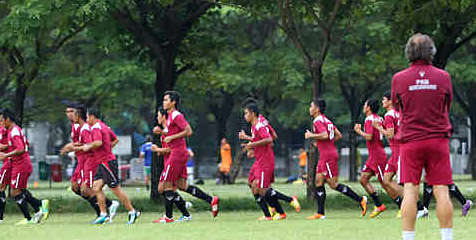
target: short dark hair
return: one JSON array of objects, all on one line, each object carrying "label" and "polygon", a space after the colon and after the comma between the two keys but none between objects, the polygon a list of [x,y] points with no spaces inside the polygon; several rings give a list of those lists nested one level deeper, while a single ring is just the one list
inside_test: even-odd
[{"label": "short dark hair", "polygon": [[259,109],[257,104],[253,103],[250,103],[248,104],[243,108],[247,109],[252,112],[256,114],[256,116],[259,116],[260,112],[259,114]]},{"label": "short dark hair", "polygon": [[76,107],[76,111],[78,116],[83,120],[86,120],[87,118],[87,111],[85,106],[80,104],[79,103]]},{"label": "short dark hair", "polygon": [[319,108],[320,113],[324,114],[326,110],[326,101],[323,99],[319,99],[317,100],[312,100],[312,103]]},{"label": "short dark hair", "polygon": [[406,45],[405,50],[406,58],[411,62],[417,61],[419,60],[423,60],[429,63],[433,60],[433,58],[436,53],[436,48],[432,39],[427,35],[422,34],[418,33],[410,37]]},{"label": "short dark hair", "polygon": [[79,104],[76,102],[69,102],[66,104],[66,108],[72,108],[76,109],[80,104]]},{"label": "short dark hair", "polygon": [[10,109],[6,108],[4,109],[2,109],[1,113],[0,111],[0,115],[2,115],[4,119],[10,119],[10,121],[14,122],[16,121],[15,114]]},{"label": "short dark hair", "polygon": [[368,105],[373,113],[377,113],[379,109],[379,105],[380,106],[378,101],[373,99],[370,99],[366,101],[367,105],[367,107]]},{"label": "short dark hair", "polygon": [[180,94],[176,91],[166,91],[164,95],[165,96],[169,95],[170,100],[175,102],[175,108],[179,108],[181,104],[181,98]]},{"label": "short dark hair", "polygon": [[247,106],[249,104],[256,104],[257,106],[258,102],[255,98],[251,97],[249,97],[247,98],[243,101],[242,106],[243,107]]},{"label": "short dark hair", "polygon": [[384,93],[384,97],[388,99],[389,100],[391,100],[391,92],[388,91]]},{"label": "short dark hair", "polygon": [[103,118],[102,117],[100,110],[96,108],[88,108],[87,110],[87,114],[90,115],[94,116],[99,119]]}]

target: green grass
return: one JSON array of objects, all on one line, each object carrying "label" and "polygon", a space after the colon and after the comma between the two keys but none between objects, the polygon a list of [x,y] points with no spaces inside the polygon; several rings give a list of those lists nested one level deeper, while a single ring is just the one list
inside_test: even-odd
[{"label": "green grass", "polygon": [[[5,221],[0,227],[0,239],[6,239],[39,240],[43,239],[52,240],[66,239],[71,240],[92,240],[99,239],[103,240],[114,239],[120,240],[137,239],[169,239],[178,240],[182,239],[191,240],[240,239],[281,239],[285,240],[296,239],[324,239],[328,240],[347,239],[378,239],[395,240],[400,239],[400,220],[395,218],[396,210],[390,210],[384,213],[377,219],[361,218],[358,208],[349,211],[329,209],[327,213],[327,219],[322,221],[309,221],[304,219],[311,214],[310,210],[299,213],[289,212],[287,221],[257,221],[256,219],[260,216],[260,212],[227,212],[220,214],[217,219],[212,219],[208,212],[193,212],[193,221],[186,223],[177,223],[165,225],[154,224],[150,222],[158,217],[160,213],[144,213],[136,224],[130,227],[125,225],[126,219],[126,213],[119,214],[113,224],[99,227],[87,224],[93,218],[93,214],[52,214],[49,220],[37,226],[27,227],[14,226],[13,224],[20,219],[21,215],[7,215]],[[455,240],[473,239],[476,234],[476,218],[469,218],[464,220],[459,217],[459,212],[455,213],[454,226]],[[438,223],[433,210],[429,219],[417,221],[417,239],[439,239]]]}]

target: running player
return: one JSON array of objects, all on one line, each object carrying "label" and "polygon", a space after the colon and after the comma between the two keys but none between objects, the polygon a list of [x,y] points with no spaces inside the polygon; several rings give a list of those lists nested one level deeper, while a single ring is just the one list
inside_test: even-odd
[{"label": "running player", "polygon": [[[8,158],[5,158],[3,161],[2,167],[0,171],[0,223],[4,222],[3,221],[5,206],[7,197],[6,196],[5,191],[7,187],[10,183],[11,177],[12,165]],[[8,133],[5,127],[4,126],[4,118],[0,118],[0,151],[2,152],[6,152],[8,148]]]},{"label": "running player", "polygon": [[395,103],[396,110],[401,113],[399,131],[397,138],[400,142],[401,167],[402,165],[401,177],[404,184],[404,197],[402,205],[402,235],[404,240],[413,240],[415,235],[414,231],[416,216],[417,205],[416,201],[419,195],[419,186],[423,169],[425,170],[425,177],[428,184],[433,186],[433,194],[437,202],[436,210],[440,226],[441,240],[453,240],[453,206],[450,200],[448,185],[453,184],[450,160],[449,141],[453,129],[449,120],[449,113],[453,96],[451,77],[446,71],[434,67],[431,63],[436,52],[436,48],[433,41],[429,36],[418,33],[409,38],[405,50],[407,60],[411,62],[410,67],[393,75],[391,100]]},{"label": "running player", "polygon": [[381,201],[370,180],[375,174],[382,185],[383,179],[383,175],[386,163],[386,154],[383,147],[382,136],[378,130],[374,128],[373,123],[377,119],[382,125],[383,121],[382,118],[377,115],[379,104],[377,100],[367,100],[363,107],[363,111],[366,116],[364,128],[364,132],[362,129],[361,124],[356,124],[354,127],[355,132],[361,136],[366,140],[369,156],[365,165],[362,170],[360,181],[361,184],[371,197],[375,205],[374,210],[369,217],[373,218],[377,216],[382,212],[386,210],[386,206]]},{"label": "running player", "polygon": [[[28,179],[32,171],[32,167],[28,150],[28,142],[21,128],[15,124],[15,118],[13,112],[7,109],[6,108],[1,114],[0,118],[8,132],[7,136],[8,142],[8,148],[7,153],[1,152],[0,155],[0,159],[3,160],[8,159],[12,165],[12,169],[10,185],[14,198],[20,209],[24,217],[22,221],[18,222],[17,225],[29,225],[39,223],[42,219],[46,220],[49,214],[48,210],[49,200],[43,200],[41,201],[32,196],[30,192],[26,190]],[[33,208],[35,212],[35,216],[33,219],[29,212],[28,204],[30,204]]]},{"label": "running player", "polygon": [[[169,155],[160,179],[164,184],[164,194],[166,201],[166,215],[158,221],[162,223],[169,223],[174,221],[172,212],[174,200],[176,198],[181,198],[176,191],[174,187],[178,187],[180,190],[185,191],[193,196],[205,201],[210,205],[213,217],[217,216],[219,209],[219,198],[216,196],[213,197],[207,194],[197,187],[192,185],[188,185],[187,180],[187,174],[186,167],[189,156],[189,153],[186,146],[186,142],[185,138],[190,136],[194,133],[183,115],[177,109],[180,105],[180,96],[178,92],[172,91],[166,91],[163,100],[163,108],[167,111],[168,115],[164,132],[167,134],[163,140],[171,150],[170,155]],[[183,219],[187,220],[191,219]]]},{"label": "running player", "polygon": [[[378,119],[374,119],[373,125],[381,134],[388,138],[392,154],[387,163],[385,167],[384,174],[384,178],[382,184],[383,187],[387,193],[394,201],[400,209],[403,198],[403,191],[402,187],[392,180],[398,172],[400,164],[399,147],[399,143],[393,138],[398,132],[399,119],[400,115],[394,108],[393,104],[391,100],[391,92],[386,92],[383,97],[382,101],[382,105],[387,111],[384,117],[384,122],[382,126]],[[401,212],[399,209],[397,216],[397,218],[401,218]]]},{"label": "running player", "polygon": [[118,141],[116,136],[112,130],[104,123],[100,120],[101,116],[99,110],[91,108],[87,110],[87,121],[91,128],[91,134],[92,142],[86,144],[81,147],[83,152],[93,151],[94,160],[98,163],[100,163],[96,170],[96,173],[94,177],[93,187],[101,213],[99,217],[92,223],[97,224],[102,224],[109,220],[107,211],[106,198],[102,188],[107,184],[108,186],[119,199],[128,211],[128,225],[134,224],[140,215],[140,212],[134,209],[129,198],[123,190],[120,185],[118,174],[118,163],[115,156],[112,152],[112,148],[116,145]]},{"label": "running player", "polygon": [[327,182],[330,187],[359,203],[362,210],[361,215],[365,216],[367,208],[367,197],[358,195],[348,186],[338,183],[338,154],[334,142],[341,139],[342,135],[335,125],[324,115],[326,108],[326,103],[324,99],[310,102],[310,115],[314,118],[313,131],[306,131],[305,136],[306,139],[313,139],[317,141],[316,144],[319,151],[319,162],[316,171],[316,193],[318,208],[318,213],[307,218],[308,220],[325,219],[325,205],[326,193],[324,184]]}]

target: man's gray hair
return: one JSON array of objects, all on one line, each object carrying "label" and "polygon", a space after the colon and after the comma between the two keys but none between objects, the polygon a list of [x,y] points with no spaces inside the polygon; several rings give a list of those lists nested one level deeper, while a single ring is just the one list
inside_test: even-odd
[{"label": "man's gray hair", "polygon": [[406,58],[411,62],[422,60],[426,61],[430,63],[433,59],[433,58],[436,53],[436,48],[432,39],[427,35],[422,34],[418,33],[410,37],[406,45],[405,50]]}]

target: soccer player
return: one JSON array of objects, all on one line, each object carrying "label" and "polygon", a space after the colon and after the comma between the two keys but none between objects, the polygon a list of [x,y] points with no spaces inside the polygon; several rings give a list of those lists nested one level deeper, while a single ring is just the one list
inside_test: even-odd
[{"label": "soccer player", "polygon": [[[78,142],[79,137],[80,127],[78,123],[77,123],[75,119],[76,107],[79,105],[76,103],[71,103],[67,105],[65,112],[67,117],[71,124],[71,142],[65,145],[61,150],[61,154],[63,155],[67,153],[72,151],[72,147],[74,147],[74,144]],[[81,176],[81,172],[83,168],[83,163],[84,165],[83,159],[76,156],[76,164],[75,169],[71,178],[71,188],[73,192],[79,196],[81,196],[80,190]]]},{"label": "soccer player", "polygon": [[376,175],[381,184],[382,184],[384,176],[383,175],[386,163],[386,155],[382,140],[382,136],[378,130],[373,125],[373,123],[376,119],[381,125],[383,122],[382,118],[377,115],[379,104],[377,100],[367,100],[363,107],[363,111],[366,116],[364,128],[364,132],[362,129],[361,124],[356,124],[354,127],[355,132],[361,136],[366,140],[369,156],[365,165],[362,170],[360,181],[361,184],[371,197],[375,205],[374,210],[369,217],[373,218],[377,216],[382,212],[386,210],[386,206],[381,201],[373,186],[370,182],[371,178]]},{"label": "soccer player", "polygon": [[145,180],[146,189],[149,190],[150,175],[151,171],[152,154],[151,150],[152,142],[152,136],[148,135],[146,138],[146,142],[141,146],[141,149],[139,158],[142,163],[143,160],[144,164],[144,171],[145,177],[144,182]]},{"label": "soccer player", "polygon": [[[431,199],[433,195],[433,186],[428,184],[425,179],[423,190],[423,199],[418,205],[418,209],[417,218],[428,217],[429,211],[428,211]],[[468,199],[462,194],[457,186],[458,185],[452,184],[448,185],[449,191],[450,196],[455,198],[461,203],[462,207],[462,215],[463,217],[467,217],[472,204],[472,201]]]},{"label": "soccer player", "polygon": [[449,113],[453,96],[452,84],[450,75],[445,71],[432,66],[431,62],[436,52],[434,42],[429,36],[418,33],[409,38],[405,50],[407,60],[412,64],[408,68],[393,75],[391,100],[395,103],[396,110],[401,113],[399,132],[396,139],[401,141],[400,150],[402,171],[401,176],[404,187],[404,197],[402,205],[402,234],[404,240],[413,240],[417,208],[417,201],[419,194],[419,186],[423,169],[425,170],[425,177],[428,184],[433,186],[433,193],[437,202],[436,211],[440,226],[441,240],[453,240],[453,234],[452,223],[453,207],[449,196],[448,185],[453,184],[449,150],[449,139],[452,133],[452,128],[449,118]]},{"label": "soccer player", "polygon": [[[393,104],[391,100],[391,92],[386,92],[383,97],[382,101],[382,105],[387,111],[384,117],[384,122],[382,126],[377,118],[374,120],[373,125],[381,134],[388,138],[392,154],[387,163],[385,167],[384,174],[384,178],[382,184],[383,187],[387,193],[394,201],[400,210],[403,194],[403,188],[393,181],[394,176],[397,174],[400,165],[399,144],[394,137],[398,132],[399,119],[400,115],[394,108]],[[401,216],[401,212],[399,209],[397,216],[399,219]]]},{"label": "soccer player", "polygon": [[[216,196],[213,197],[207,194],[197,187],[187,183],[187,174],[186,169],[187,161],[189,157],[189,153],[187,149],[185,138],[190,136],[194,133],[183,115],[177,109],[180,105],[180,96],[178,92],[174,91],[166,91],[163,100],[163,107],[167,112],[168,115],[164,131],[166,135],[163,141],[167,144],[171,151],[169,155],[160,179],[164,184],[164,195],[166,200],[165,204],[166,208],[166,215],[158,222],[165,223],[169,223],[174,221],[172,211],[173,209],[174,199],[181,198],[176,191],[175,187],[192,195],[193,196],[205,201],[210,205],[213,217],[217,216],[219,209],[219,198]],[[191,219],[182,219],[186,221]]]},{"label": "soccer player", "polygon": [[[24,217],[22,221],[18,222],[17,225],[29,225],[39,223],[42,219],[46,220],[49,214],[48,210],[49,200],[43,200],[41,201],[32,196],[30,192],[26,190],[28,179],[32,171],[32,167],[28,150],[28,142],[21,128],[15,124],[15,118],[13,112],[7,109],[0,113],[0,121],[4,123],[4,126],[7,130],[8,148],[7,153],[1,152],[0,155],[0,160],[4,160],[7,159],[11,161],[12,169],[10,185],[12,194]],[[35,212],[35,216],[33,219],[29,212],[28,203],[32,206]]]},{"label": "soccer player", "polygon": [[112,130],[104,123],[100,120],[101,116],[99,110],[93,108],[87,109],[87,121],[91,128],[91,134],[92,142],[84,145],[81,147],[83,152],[93,151],[94,160],[98,163],[100,163],[96,170],[96,173],[94,177],[93,187],[101,213],[99,217],[92,223],[97,224],[104,224],[108,219],[107,207],[105,195],[102,188],[107,184],[108,186],[119,199],[128,211],[128,225],[134,224],[140,215],[140,212],[134,209],[129,198],[123,190],[120,185],[118,174],[118,163],[115,156],[112,152],[112,148],[116,145],[118,141],[116,136]]},{"label": "soccer player", "polygon": [[[4,218],[3,218],[7,196],[6,198],[5,190],[10,183],[11,177],[12,165],[8,158],[5,158],[3,161],[2,167],[0,171],[0,223],[2,223]],[[4,126],[4,118],[0,118],[0,151],[2,152],[6,152],[8,148],[8,134],[7,130]]]},{"label": "soccer player", "polygon": [[315,101],[311,101],[309,111],[311,116],[314,118],[313,123],[313,131],[306,131],[305,136],[306,139],[313,139],[317,141],[316,145],[319,151],[319,162],[316,171],[316,193],[318,208],[318,213],[307,218],[309,220],[325,219],[325,207],[326,193],[324,184],[327,182],[331,188],[347,196],[360,204],[362,210],[361,215],[365,217],[367,206],[367,196],[362,197],[357,194],[349,187],[343,184],[338,183],[338,154],[334,142],[341,139],[342,135],[335,125],[324,115],[326,108],[326,104],[325,100],[319,100]]}]

